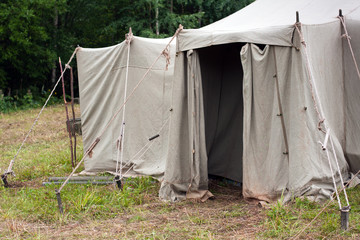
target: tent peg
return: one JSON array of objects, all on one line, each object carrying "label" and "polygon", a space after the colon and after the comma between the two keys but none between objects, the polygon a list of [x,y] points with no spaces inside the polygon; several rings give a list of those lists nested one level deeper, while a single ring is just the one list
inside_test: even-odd
[{"label": "tent peg", "polygon": [[55,191],[57,199],[59,211],[62,215],[63,213],[63,209],[61,197],[60,193],[56,188]]},{"label": "tent peg", "polygon": [[342,10],[343,9],[339,9],[339,17],[343,17]]},{"label": "tent peg", "polygon": [[299,23],[300,22],[299,17],[299,13],[300,12],[296,11],[296,23]]},{"label": "tent peg", "polygon": [[4,187],[8,188],[9,186],[9,184],[7,180],[7,174],[5,173],[1,175],[1,178],[4,184]]},{"label": "tent peg", "polygon": [[118,176],[114,176],[116,177],[114,178],[118,188],[120,189],[118,190],[122,190],[122,182],[119,175],[116,175]]},{"label": "tent peg", "polygon": [[349,226],[349,215],[351,207],[350,206],[346,206],[340,209],[341,215],[341,229],[343,230],[347,230]]}]

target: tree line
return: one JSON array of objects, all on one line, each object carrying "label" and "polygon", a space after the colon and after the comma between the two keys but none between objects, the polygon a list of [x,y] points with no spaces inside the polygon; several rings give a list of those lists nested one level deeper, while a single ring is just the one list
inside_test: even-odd
[{"label": "tree line", "polygon": [[116,44],[124,40],[124,36],[131,26],[135,35],[145,37],[160,38],[172,36],[180,23],[186,28],[197,28],[207,25],[224,17],[242,8],[254,0],[120,0],[2,0],[0,7],[0,94],[11,97],[21,97],[31,92],[35,95],[45,94],[46,90],[52,87],[59,76],[58,57],[62,58],[64,62],[68,60],[76,46],[89,47],[102,47]]}]

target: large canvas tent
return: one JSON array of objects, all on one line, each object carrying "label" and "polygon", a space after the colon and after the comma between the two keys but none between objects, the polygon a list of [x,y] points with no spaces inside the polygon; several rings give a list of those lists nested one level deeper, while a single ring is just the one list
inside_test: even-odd
[{"label": "large canvas tent", "polygon": [[[357,30],[360,26],[360,4],[356,1],[318,1],[258,0],[247,7],[226,18],[200,29],[181,31],[177,39],[177,54],[172,56],[170,71],[159,70],[161,77],[155,77],[147,82],[143,92],[137,92],[126,116],[140,129],[132,128],[131,134],[142,141],[163,127],[164,119],[169,119],[168,132],[158,142],[158,148],[153,149],[148,156],[132,163],[135,173],[159,176],[162,182],[160,193],[161,198],[174,201],[188,197],[204,198],[208,196],[208,174],[222,176],[243,183],[243,197],[271,201],[282,195],[286,197],[304,195],[312,196],[316,198],[329,197],[334,190],[333,182],[341,183],[340,174],[346,181],[352,172],[359,170],[360,116],[360,83],[341,21],[337,18],[340,8],[344,17],[356,60],[360,55],[360,35]],[[124,66],[124,53],[109,50],[107,54],[97,50],[78,51],[80,92],[85,148],[87,133],[94,139],[100,122],[107,120],[114,111],[113,107],[121,102],[121,84],[99,87],[99,83],[121,78],[116,71],[110,71]],[[87,171],[114,170],[116,138],[112,132],[118,132],[119,124],[109,132],[109,139],[102,148],[98,146],[92,160],[87,160],[85,167]],[[155,58],[161,50],[154,47],[149,48],[137,56],[136,60]],[[141,104],[145,102],[162,111],[155,115]],[[130,143],[124,151],[129,153],[127,159],[137,151],[132,149],[134,145]],[[295,11],[300,13],[300,24],[295,25]],[[162,94],[147,98],[147,94],[158,91]],[[146,171],[142,171],[141,165],[147,165]],[[98,55],[90,55],[94,51],[98,51]],[[139,119],[154,116],[145,121]],[[130,49],[135,49],[136,40]],[[102,74],[94,74],[94,69]]]}]

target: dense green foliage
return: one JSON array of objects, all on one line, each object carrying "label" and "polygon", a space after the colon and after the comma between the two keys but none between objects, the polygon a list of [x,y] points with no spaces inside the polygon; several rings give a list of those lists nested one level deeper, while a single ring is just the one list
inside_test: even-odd
[{"label": "dense green foliage", "polygon": [[[15,111],[33,108],[40,107],[42,106],[47,99],[50,91],[47,92],[43,91],[38,94],[34,95],[30,90],[26,94],[21,97],[17,95],[13,96],[15,97],[9,96],[5,96],[2,94],[0,94],[0,113],[9,113]],[[56,97],[57,93],[56,93],[55,97],[50,98],[48,102],[48,106],[49,105],[57,104],[62,102],[62,98]]]},{"label": "dense green foliage", "polygon": [[30,89],[34,96],[43,96],[44,91],[52,87],[59,74],[57,59],[59,55],[64,61],[68,59],[77,45],[85,47],[102,47],[112,45],[122,41],[131,26],[135,35],[146,37],[165,37],[173,35],[180,23],[186,28],[197,28],[209,24],[226,16],[240,9],[254,0],[240,0],[236,1],[224,0],[124,0],[19,0],[3,0],[0,4],[0,89],[4,95],[8,96],[7,101],[25,96]]}]

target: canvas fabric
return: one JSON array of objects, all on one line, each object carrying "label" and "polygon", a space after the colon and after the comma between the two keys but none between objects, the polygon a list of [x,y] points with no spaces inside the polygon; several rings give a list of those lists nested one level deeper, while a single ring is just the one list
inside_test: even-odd
[{"label": "canvas fabric", "polygon": [[[317,114],[314,109],[312,97],[303,63],[302,53],[293,48],[283,47],[267,46],[262,50],[252,43],[243,47],[241,54],[245,73],[244,80],[244,137],[244,153],[243,158],[244,164],[243,193],[244,197],[272,201],[278,198],[282,195],[288,198],[292,196],[307,195],[317,198],[329,198],[333,188],[332,176],[326,154],[321,148],[318,141],[323,141],[325,134],[318,130]],[[333,134],[337,156],[342,174],[348,179],[347,165],[340,144],[335,134]],[[279,107],[274,77],[275,73],[279,82],[279,89],[283,113],[279,117]],[[285,121],[285,126],[288,142],[288,153],[284,155],[285,149],[281,116]],[[330,91],[336,92],[336,83],[332,85],[329,91],[323,92],[323,97],[336,98]],[[329,112],[336,112],[338,108],[329,101],[323,107]],[[335,75],[331,78],[327,78],[325,82],[338,81]],[[333,157],[331,162],[333,170],[338,168]],[[334,101],[343,101],[341,94]],[[342,121],[330,126],[341,126]],[[314,193],[314,189],[322,190]],[[340,180],[337,173],[337,182]]]},{"label": "canvas fabric", "polygon": [[331,22],[339,22],[337,16],[340,8],[344,15],[352,14],[354,10],[359,8],[359,2],[356,0],[350,0],[346,1],[340,0],[319,0],[315,1],[311,0],[304,0],[300,1],[294,0],[258,0],[227,17],[216,22],[198,29],[185,29],[179,34],[178,41],[178,50],[183,51],[211,46],[214,45],[231,43],[236,42],[245,42],[283,46],[292,46],[293,26],[296,21],[296,11],[298,11],[300,16],[300,22],[306,25],[319,25]]},{"label": "canvas fabric", "polygon": [[[141,83],[127,103],[125,114],[125,136],[123,161],[126,168],[133,166],[129,174],[150,175],[161,178],[164,173],[168,139],[169,119],[172,79],[174,69],[175,43],[170,46],[170,64],[165,72],[166,59],[163,55],[153,67],[146,79]],[[125,41],[115,46],[106,48],[94,49],[81,48],[77,53],[77,60],[79,75],[80,102],[84,148],[85,152],[124,103],[124,94],[128,47]],[[128,97],[148,69],[168,43],[170,39],[148,39],[135,37],[131,43],[127,93]],[[122,109],[114,121],[104,133],[93,152],[92,156],[85,159],[85,172],[99,172],[108,171],[115,172],[116,166],[118,141],[121,129],[123,112]],[[150,147],[145,147],[150,144],[148,139],[158,134],[161,136],[153,140]]]}]

